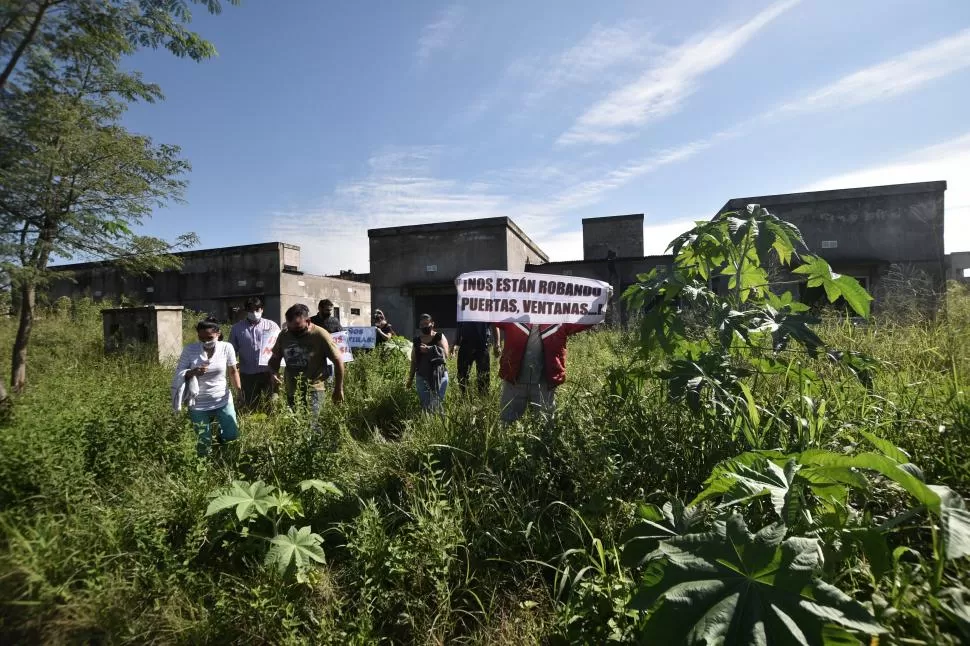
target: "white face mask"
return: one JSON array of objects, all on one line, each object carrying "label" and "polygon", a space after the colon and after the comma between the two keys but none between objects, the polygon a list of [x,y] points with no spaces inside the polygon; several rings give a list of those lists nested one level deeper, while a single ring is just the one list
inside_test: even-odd
[{"label": "white face mask", "polygon": [[248,312],[247,315],[248,320],[255,322],[260,320],[262,316],[262,310],[257,310],[252,312]]},{"label": "white face mask", "polygon": [[202,344],[205,349],[210,350],[215,348],[218,341],[214,340],[210,340],[212,341],[206,341]]}]

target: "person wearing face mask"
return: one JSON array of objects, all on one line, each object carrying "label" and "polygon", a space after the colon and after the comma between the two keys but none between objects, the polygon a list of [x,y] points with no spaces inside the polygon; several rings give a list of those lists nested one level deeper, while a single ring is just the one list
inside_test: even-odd
[{"label": "person wearing face mask", "polygon": [[388,340],[395,334],[392,326],[386,319],[382,310],[378,309],[374,311],[374,325],[376,329],[376,345],[380,346]]},{"label": "person wearing face mask", "polygon": [[259,297],[251,297],[245,304],[246,316],[232,326],[229,339],[239,359],[242,388],[242,405],[251,410],[268,400],[274,392],[274,384],[270,375],[270,369],[264,360],[261,366],[260,357],[268,347],[272,348],[280,332],[280,327],[272,320],[263,318],[263,303]]},{"label": "person wearing face mask", "polygon": [[433,318],[428,314],[423,314],[417,323],[421,334],[413,338],[411,364],[407,385],[410,389],[416,380],[418,396],[423,409],[428,412],[442,413],[445,396],[448,384],[448,375],[445,361],[449,353],[448,342],[444,335],[435,331]]},{"label": "person wearing face mask", "polygon": [[197,455],[204,456],[209,453],[212,439],[212,421],[218,421],[222,444],[238,438],[238,423],[229,384],[239,393],[241,386],[235,351],[231,344],[219,340],[221,332],[219,322],[210,318],[197,323],[198,342],[185,346],[177,364],[174,387],[181,382],[187,383],[195,379],[198,388],[191,388],[195,398],[188,402],[189,416],[197,432]]},{"label": "person wearing face mask", "polygon": [[328,372],[327,360],[333,363],[333,388],[332,399],[335,404],[343,401],[344,364],[335,343],[327,331],[311,322],[308,308],[301,303],[289,308],[286,313],[286,327],[277,338],[269,363],[271,379],[277,384],[281,383],[278,373],[282,360],[286,360],[285,377],[285,388],[288,404],[293,408],[298,399],[305,405],[309,404],[315,419],[323,403]]}]

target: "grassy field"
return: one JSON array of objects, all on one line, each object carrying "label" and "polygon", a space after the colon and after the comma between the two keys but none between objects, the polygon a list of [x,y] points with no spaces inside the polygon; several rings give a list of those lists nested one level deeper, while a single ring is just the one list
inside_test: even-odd
[{"label": "grassy field", "polygon": [[[404,388],[407,366],[403,355],[369,355],[349,366],[345,405],[324,411],[321,435],[311,435],[306,417],[283,410],[241,417],[241,440],[198,460],[187,420],[170,412],[170,369],[132,356],[103,356],[98,313],[90,304],[49,313],[38,325],[30,352],[30,387],[0,430],[0,639],[5,643],[568,643],[631,642],[642,636],[647,614],[628,605],[645,575],[645,566],[625,562],[622,545],[632,529],[674,498],[690,502],[720,462],[754,448],[792,450],[793,437],[810,433],[813,445],[852,455],[868,431],[906,452],[927,483],[947,486],[966,498],[970,493],[970,296],[955,291],[938,322],[900,325],[878,320],[864,327],[832,319],[823,325],[823,336],[841,347],[869,353],[881,362],[870,388],[821,360],[810,361],[823,386],[809,398],[774,378],[753,381],[754,400],[799,413],[762,424],[757,447],[728,414],[698,414],[670,397],[665,381],[630,377],[636,339],[627,332],[604,330],[574,336],[569,347],[569,381],[559,391],[559,413],[552,426],[530,419],[504,429],[497,417],[497,376],[490,398],[462,398],[453,386],[443,419],[422,416],[415,394]],[[934,561],[935,526],[906,518],[887,535],[890,561],[882,563],[867,550],[848,549],[849,537],[819,531],[828,557],[818,576],[861,603],[884,628],[879,644],[958,644],[969,638],[970,615],[961,595],[970,584],[967,558]],[[308,526],[321,537],[326,561],[297,572],[264,565],[268,544],[258,523],[242,523],[230,512],[205,515],[212,495],[235,480],[263,481],[300,501],[280,506],[272,530]],[[873,476],[870,503],[856,505],[872,524],[884,521],[905,496],[895,483]],[[0,365],[8,365],[15,321],[0,320]],[[771,511],[755,503],[744,512],[753,530]],[[299,487],[311,478],[336,484],[340,494]],[[714,500],[699,505],[713,515]]]}]

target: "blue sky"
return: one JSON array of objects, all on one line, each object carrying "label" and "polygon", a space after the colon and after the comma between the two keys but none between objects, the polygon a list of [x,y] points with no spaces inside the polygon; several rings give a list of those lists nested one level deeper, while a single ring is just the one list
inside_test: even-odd
[{"label": "blue sky", "polygon": [[166,102],[135,106],[125,119],[131,129],[180,146],[193,167],[185,203],[158,210],[143,232],[168,238],[195,230],[204,248],[276,240],[301,244],[306,272],[368,271],[367,228],[505,215],[514,219],[555,261],[582,257],[581,218],[644,212],[646,253],[658,253],[693,220],[709,217],[730,197],[914,181],[947,180],[946,250],[970,250],[970,2],[954,0],[682,0],[676,3],[552,0],[545,2],[339,2],[245,0],[214,18],[198,12],[193,26],[216,44],[220,57],[199,65],[158,52],[140,53],[132,63],[166,92]]}]

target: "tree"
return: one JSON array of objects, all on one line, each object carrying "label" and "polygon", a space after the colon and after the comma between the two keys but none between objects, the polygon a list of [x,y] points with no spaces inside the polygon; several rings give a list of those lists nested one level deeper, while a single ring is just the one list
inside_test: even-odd
[{"label": "tree", "polygon": [[[43,48],[62,41],[73,33],[82,32],[111,34],[125,38],[134,46],[165,47],[174,54],[200,60],[211,57],[215,52],[213,46],[185,26],[192,19],[187,0],[4,0],[0,5],[0,91],[1,93],[20,63],[36,48]],[[190,0],[194,4],[201,4],[211,13],[220,13],[221,7],[220,0]],[[238,4],[238,0],[228,0],[233,4]]]},{"label": "tree", "polygon": [[[134,234],[134,229],[157,206],[182,197],[189,164],[179,157],[179,149],[127,131],[119,122],[130,101],[158,101],[162,96],[159,87],[145,82],[139,74],[120,70],[121,59],[141,46],[163,44],[176,53],[202,58],[213,53],[210,45],[180,26],[189,16],[183,2],[144,0],[138,2],[38,0],[19,3],[0,14],[0,29],[23,28],[27,8],[42,12],[45,29],[29,27],[18,39],[0,32],[0,53],[10,56],[3,71],[24,61],[13,82],[0,91],[0,258],[20,301],[19,325],[13,351],[11,386],[17,392],[26,386],[27,350],[33,325],[37,289],[48,279],[51,256],[72,257],[79,255],[122,258],[129,267],[142,271],[171,266],[176,260],[170,252],[194,243],[194,235],[183,236],[172,245]],[[18,23],[10,18],[16,8],[22,9]]]}]

